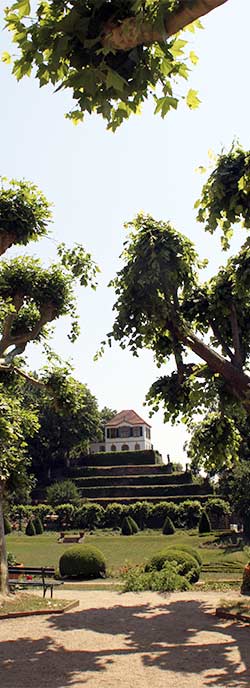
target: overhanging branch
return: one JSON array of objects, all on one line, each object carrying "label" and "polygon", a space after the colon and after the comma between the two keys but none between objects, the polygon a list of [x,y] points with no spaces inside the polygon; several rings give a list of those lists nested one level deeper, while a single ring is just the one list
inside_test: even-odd
[{"label": "overhanging branch", "polygon": [[140,45],[151,44],[157,41],[162,42],[167,38],[175,34],[199,18],[207,14],[227,2],[229,0],[195,0],[191,7],[184,7],[170,15],[166,14],[165,27],[165,31],[160,30],[148,21],[143,22],[139,22],[136,16],[128,18],[118,24],[113,23],[109,20],[104,29],[102,42],[104,47],[109,47],[110,49],[128,51]]}]

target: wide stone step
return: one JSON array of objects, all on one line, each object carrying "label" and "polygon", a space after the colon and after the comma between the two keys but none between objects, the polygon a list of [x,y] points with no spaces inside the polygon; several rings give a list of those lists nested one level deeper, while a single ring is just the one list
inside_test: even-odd
[{"label": "wide stone step", "polygon": [[104,486],[105,487],[125,486],[160,485],[177,487],[181,485],[192,485],[191,481],[178,480],[175,484],[174,477],[166,474],[160,475],[150,474],[142,475],[138,474],[134,475],[94,475],[90,477],[88,475],[77,478],[73,478],[74,482],[78,489],[83,488],[93,487],[95,488]]},{"label": "wide stone step", "polygon": [[79,490],[81,497],[86,499],[93,498],[105,497],[111,500],[115,497],[136,497],[139,499],[151,497],[160,497],[164,500],[166,496],[170,497],[181,496],[184,494],[189,498],[196,498],[196,495],[212,494],[213,490],[205,485],[204,486],[196,485],[187,485],[153,486],[150,484],[146,485],[123,486],[81,487]]},{"label": "wide stone step", "polygon": [[177,472],[170,473],[167,465],[154,465],[140,466],[128,465],[95,467],[93,466],[85,466],[73,468],[68,471],[69,478],[87,477],[116,476],[145,475],[149,475],[151,476],[156,475],[160,476],[165,475],[168,477],[168,482],[173,483],[187,483],[192,481],[192,475],[190,471],[177,473]]}]

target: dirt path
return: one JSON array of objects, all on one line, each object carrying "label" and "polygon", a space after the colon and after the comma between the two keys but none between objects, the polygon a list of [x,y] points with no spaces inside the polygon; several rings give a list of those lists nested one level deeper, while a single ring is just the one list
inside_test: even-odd
[{"label": "dirt path", "polygon": [[155,593],[126,594],[104,591],[64,591],[55,595],[70,599],[78,597],[81,606],[62,615],[14,619],[0,622],[0,688],[207,688],[250,688],[250,627],[239,623],[224,622],[212,613],[223,594],[192,592],[162,596]]}]

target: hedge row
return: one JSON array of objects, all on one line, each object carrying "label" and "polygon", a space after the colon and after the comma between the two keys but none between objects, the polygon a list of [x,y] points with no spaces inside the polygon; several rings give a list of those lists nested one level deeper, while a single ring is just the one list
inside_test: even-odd
[{"label": "hedge row", "polygon": [[[166,518],[169,517],[176,528],[192,528],[197,526],[202,512],[202,506],[198,500],[187,500],[179,504],[170,501],[151,504],[145,501],[127,505],[116,503],[109,503],[105,509],[97,503],[87,502],[79,507],[69,504],[62,504],[53,509],[47,505],[42,504],[34,507],[20,505],[15,507],[10,516],[12,521],[18,518],[29,518],[33,514],[40,517],[45,527],[52,529],[78,528],[91,530],[97,528],[104,528],[119,529],[125,517],[130,516],[134,519],[140,529],[148,528],[157,529],[162,529]],[[211,498],[206,503],[206,510],[213,523],[213,528],[220,527],[221,520],[230,514],[229,504],[220,498]],[[56,516],[56,520],[52,519]]]}]

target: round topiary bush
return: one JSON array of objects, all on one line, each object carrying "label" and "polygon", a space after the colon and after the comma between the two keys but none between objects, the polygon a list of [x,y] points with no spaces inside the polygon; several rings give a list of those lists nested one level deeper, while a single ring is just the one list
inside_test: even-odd
[{"label": "round topiary bush", "polygon": [[38,535],[43,533],[44,530],[43,527],[41,520],[39,517],[36,517],[33,522],[36,534]]},{"label": "round topiary bush", "polygon": [[36,531],[34,526],[34,522],[31,520],[29,520],[26,527],[25,531],[26,535],[31,536],[32,536],[36,535]]},{"label": "round topiary bush", "polygon": [[211,524],[208,516],[205,510],[203,510],[203,511],[200,518],[199,525],[199,533],[202,534],[209,533],[211,530]]},{"label": "round topiary bush", "polygon": [[4,523],[4,531],[5,535],[9,534],[13,531],[12,530],[10,522],[6,516],[3,517]]},{"label": "round topiary bush", "polygon": [[153,556],[145,566],[145,571],[155,570],[160,571],[164,566],[167,561],[171,562],[174,561],[178,564],[178,573],[187,577],[190,582],[195,582],[199,579],[200,571],[200,567],[197,560],[188,553],[180,550],[181,551],[176,550],[166,549],[159,552]]},{"label": "round topiary bush", "polygon": [[130,522],[128,517],[124,517],[124,518],[121,525],[121,531],[122,535],[132,535],[133,533],[131,522]]},{"label": "round topiary bush", "polygon": [[179,546],[175,545],[171,545],[171,551],[187,552],[189,554],[195,559],[196,559],[200,567],[201,567],[203,562],[201,557],[197,550],[187,545],[183,545]]},{"label": "round topiary bush", "polygon": [[175,533],[175,528],[171,519],[167,516],[164,522],[162,533],[165,535],[171,535]]},{"label": "round topiary bush", "polygon": [[62,555],[59,561],[59,569],[61,577],[88,579],[101,577],[105,577],[106,571],[106,561],[101,551],[97,548],[86,545],[81,545],[79,546],[71,547]]}]

